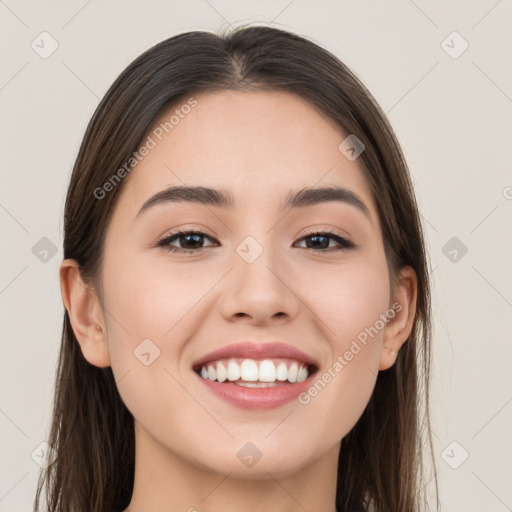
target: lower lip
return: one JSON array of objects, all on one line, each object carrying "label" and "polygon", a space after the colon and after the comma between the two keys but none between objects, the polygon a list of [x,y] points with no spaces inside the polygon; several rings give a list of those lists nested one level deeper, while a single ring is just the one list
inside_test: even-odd
[{"label": "lower lip", "polygon": [[281,384],[273,387],[261,388],[250,388],[231,383],[221,383],[204,379],[196,373],[195,374],[208,389],[217,396],[235,406],[244,409],[255,410],[270,409],[279,407],[295,399],[310,386],[311,380],[314,374],[310,375],[307,379],[299,383],[293,383]]}]

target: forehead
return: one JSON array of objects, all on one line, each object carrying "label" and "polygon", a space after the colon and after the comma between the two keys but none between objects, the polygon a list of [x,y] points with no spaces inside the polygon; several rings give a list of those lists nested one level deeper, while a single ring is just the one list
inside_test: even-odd
[{"label": "forehead", "polygon": [[188,96],[163,112],[148,131],[143,143],[150,137],[154,146],[131,172],[120,199],[125,206],[134,210],[140,207],[148,197],[172,185],[200,185],[232,191],[235,198],[235,207],[282,205],[288,191],[304,187],[342,186],[351,190],[364,200],[374,217],[375,208],[358,161],[350,161],[337,148],[348,134],[304,99],[291,93],[282,91],[214,91],[194,95],[195,106],[189,108]]}]

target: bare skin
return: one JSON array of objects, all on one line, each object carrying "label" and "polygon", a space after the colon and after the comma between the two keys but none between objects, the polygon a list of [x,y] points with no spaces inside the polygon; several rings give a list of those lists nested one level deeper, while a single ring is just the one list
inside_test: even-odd
[{"label": "bare skin", "polygon": [[[121,397],[135,418],[136,444],[135,484],[131,503],[125,512],[211,511],[335,512],[336,474],[340,441],[359,419],[373,391],[378,372],[390,368],[412,328],[416,305],[416,276],[412,268],[404,267],[398,286],[391,290],[377,210],[358,161],[349,161],[337,148],[347,135],[298,96],[283,92],[221,92],[196,94],[197,106],[170,131],[129,175],[109,224],[99,289],[81,281],[75,260],[64,260],[60,272],[62,296],[84,356],[93,366],[112,367]],[[319,361],[319,375],[328,370],[364,329],[374,325],[394,304],[401,306],[389,320],[308,404],[294,400],[282,406],[262,411],[243,410],[213,395],[191,369],[193,361],[211,351],[240,340],[262,342],[277,340],[297,347]],[[200,186],[226,190],[236,198],[233,208],[183,202],[160,203],[137,215],[144,202],[158,192],[174,185]],[[282,211],[285,198],[292,189],[341,186],[355,193],[368,209],[369,214],[346,202],[333,201]],[[195,253],[176,253],[155,245],[178,229],[207,233]],[[322,249],[307,243],[313,234],[333,231],[356,244],[354,249],[329,250],[340,245],[328,236]],[[148,367],[134,356],[134,350],[148,338],[161,352]],[[250,235],[264,251],[250,264],[235,249]],[[236,455],[248,441],[260,450],[262,458],[249,469]],[[191,241],[181,238],[170,243],[173,248],[189,248]],[[154,125],[170,117],[167,111]]]}]

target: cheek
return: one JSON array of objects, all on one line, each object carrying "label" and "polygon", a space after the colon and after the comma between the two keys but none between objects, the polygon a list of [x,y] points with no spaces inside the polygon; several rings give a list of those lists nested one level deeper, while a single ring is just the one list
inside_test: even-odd
[{"label": "cheek", "polygon": [[[365,334],[376,325],[381,336],[384,324],[379,319],[388,310],[390,292],[387,268],[384,258],[367,257],[346,265],[332,266],[319,266],[311,267],[309,272],[303,270],[300,275],[309,277],[302,277],[295,282],[300,283],[300,297],[317,316],[321,322],[317,322],[323,329],[325,336],[330,342],[331,349],[337,354],[342,353],[350,347],[351,341],[358,338],[364,343]],[[374,334],[373,338],[381,337]]]},{"label": "cheek", "polygon": [[389,284],[386,263],[378,261],[374,264],[346,266],[335,272],[332,267],[324,273],[317,271],[309,286],[316,291],[308,294],[308,305],[322,321],[316,323],[322,327],[322,337],[329,342],[328,352],[329,356],[314,380],[312,385],[299,400],[308,411],[308,416],[319,419],[315,423],[318,435],[323,439],[343,438],[357,421],[364,410],[372,394],[377,376],[385,323],[382,319],[386,317],[389,305]]},{"label": "cheek", "polygon": [[[163,408],[168,411],[177,410],[184,411],[191,406],[189,397],[177,383],[190,378],[188,366],[183,365],[183,349],[198,330],[204,317],[209,311],[202,301],[223,272],[204,269],[204,263],[180,265],[171,265],[164,257],[148,264],[148,259],[140,256],[127,254],[125,258],[111,258],[104,261],[104,274],[105,304],[107,311],[108,339],[112,370],[117,380],[123,379],[119,390],[124,401],[135,416],[142,418],[153,418],[155,414],[162,415]],[[194,409],[188,413],[196,416],[199,411]]]},{"label": "cheek", "polygon": [[130,334],[129,338],[133,344],[147,338],[159,340],[158,343],[169,340],[187,321],[187,316],[215,282],[211,273],[194,271],[193,266],[170,266],[163,260],[149,264],[142,258],[127,258],[114,265],[105,261],[105,303],[109,305],[112,315]]},{"label": "cheek", "polygon": [[[191,418],[197,419],[199,426],[207,425],[211,431],[215,425],[202,407],[186,392],[189,382],[183,387],[184,379],[190,379],[180,367],[180,354],[188,339],[193,307],[212,285],[193,278],[193,271],[178,272],[162,265],[149,265],[141,259],[127,257],[123,261],[112,259],[104,262],[104,273],[105,305],[107,310],[108,338],[112,369],[121,399],[143,429],[188,458],[196,453],[198,440],[206,436],[201,427],[195,428],[191,423]],[[220,438],[225,434],[221,428],[214,434]]]}]

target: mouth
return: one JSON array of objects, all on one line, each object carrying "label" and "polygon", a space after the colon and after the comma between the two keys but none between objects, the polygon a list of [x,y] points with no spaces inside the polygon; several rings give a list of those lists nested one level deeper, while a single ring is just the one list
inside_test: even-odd
[{"label": "mouth", "polygon": [[231,406],[248,411],[253,410],[259,411],[278,408],[297,399],[312,384],[314,376],[318,369],[317,367],[297,360],[282,360],[268,359],[261,360],[232,358],[200,365],[194,368],[194,372],[202,385],[213,395]]},{"label": "mouth", "polygon": [[259,410],[276,408],[294,400],[311,385],[313,376],[320,367],[315,359],[292,345],[280,342],[270,342],[261,344],[246,341],[225,346],[206,355],[192,363],[192,369],[203,386],[216,397],[235,407],[248,410]]},{"label": "mouth", "polygon": [[232,357],[196,365],[192,368],[198,376],[207,381],[219,383],[232,384],[243,387],[252,388],[266,388],[301,383],[318,371],[318,366],[306,362],[290,358],[255,359],[249,358],[236,358]]}]

